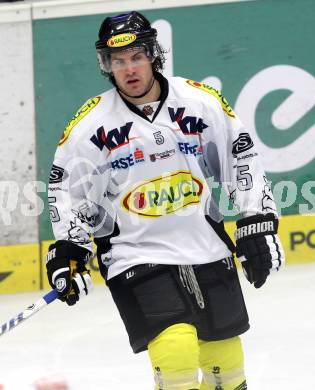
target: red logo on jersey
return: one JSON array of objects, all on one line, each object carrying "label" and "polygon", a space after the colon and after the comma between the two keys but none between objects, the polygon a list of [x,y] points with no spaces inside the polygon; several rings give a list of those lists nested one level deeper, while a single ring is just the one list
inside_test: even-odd
[{"label": "red logo on jersey", "polygon": [[135,152],[134,151],[134,156],[135,160],[144,159],[144,156],[143,151],[137,148]]},{"label": "red logo on jersey", "polygon": [[137,210],[142,209],[146,206],[145,195],[143,192],[137,192],[133,194],[134,206]]}]

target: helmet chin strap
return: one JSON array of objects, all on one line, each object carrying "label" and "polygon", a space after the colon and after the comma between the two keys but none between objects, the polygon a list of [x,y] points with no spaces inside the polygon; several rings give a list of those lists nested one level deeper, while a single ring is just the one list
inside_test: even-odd
[{"label": "helmet chin strap", "polygon": [[137,96],[128,95],[127,93],[123,91],[117,86],[117,89],[121,92],[128,97],[135,99],[139,99],[143,97],[149,93],[153,87],[155,80],[154,75],[153,75],[151,80],[151,84],[145,92]]}]

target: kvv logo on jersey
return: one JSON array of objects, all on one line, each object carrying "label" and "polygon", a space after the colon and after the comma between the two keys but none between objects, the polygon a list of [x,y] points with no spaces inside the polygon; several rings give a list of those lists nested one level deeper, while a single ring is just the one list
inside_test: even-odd
[{"label": "kvv logo on jersey", "polygon": [[202,118],[198,118],[194,116],[184,116],[185,108],[186,107],[180,107],[175,110],[174,108],[170,107],[168,107],[168,109],[172,122],[177,122],[180,128],[184,134],[195,134],[202,133],[204,129],[208,127],[209,126],[204,123]]},{"label": "kvv logo on jersey", "polygon": [[103,126],[97,129],[96,133],[90,139],[92,143],[96,146],[102,151],[105,146],[110,151],[116,148],[129,143],[129,135],[133,122],[128,122],[119,128],[115,128],[111,130],[106,134]]},{"label": "kvv logo on jersey", "polygon": [[130,212],[146,217],[160,217],[164,215],[173,213],[180,209],[200,202],[200,198],[203,190],[203,185],[201,180],[191,175],[190,171],[178,171],[167,175],[158,177],[140,184],[124,196],[121,203],[122,208]]}]

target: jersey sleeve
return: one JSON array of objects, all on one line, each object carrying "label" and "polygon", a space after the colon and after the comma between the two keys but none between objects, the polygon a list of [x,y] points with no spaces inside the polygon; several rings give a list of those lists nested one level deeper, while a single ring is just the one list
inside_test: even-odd
[{"label": "jersey sleeve", "polygon": [[276,208],[270,186],[265,174],[261,161],[251,137],[249,130],[245,128],[241,121],[229,105],[226,99],[217,91],[211,98],[211,114],[208,114],[209,129],[205,129],[206,136],[205,157],[206,163],[215,173],[216,178],[221,184],[227,193],[230,199],[241,216],[248,216],[258,214],[265,214],[271,212],[277,214]]},{"label": "jersey sleeve", "polygon": [[56,151],[49,179],[48,194],[50,217],[54,235],[56,240],[68,240],[85,248],[92,251],[92,244],[91,237],[101,224],[101,220],[105,217],[105,213],[103,205],[110,174],[110,164],[106,157],[106,154],[96,153],[89,138],[87,126],[88,119],[77,125],[76,125],[71,134],[66,140],[63,137]]}]

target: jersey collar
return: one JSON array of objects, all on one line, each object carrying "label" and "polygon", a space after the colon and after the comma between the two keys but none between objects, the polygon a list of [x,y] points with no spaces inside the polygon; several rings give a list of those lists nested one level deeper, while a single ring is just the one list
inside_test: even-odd
[{"label": "jersey collar", "polygon": [[116,89],[121,98],[130,110],[134,113],[140,116],[144,119],[152,123],[155,119],[162,107],[164,103],[168,96],[169,91],[169,87],[168,80],[161,74],[157,72],[154,72],[154,76],[157,81],[159,82],[161,91],[160,95],[158,99],[160,102],[151,120],[136,106],[128,101],[120,94],[118,89]]}]

